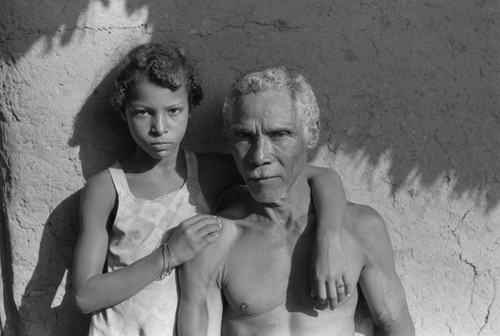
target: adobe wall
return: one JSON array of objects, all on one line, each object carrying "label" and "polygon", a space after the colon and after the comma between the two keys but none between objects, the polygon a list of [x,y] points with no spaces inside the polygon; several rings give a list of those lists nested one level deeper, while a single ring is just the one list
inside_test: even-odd
[{"label": "adobe wall", "polygon": [[385,218],[394,247],[397,270],[405,287],[410,308],[419,335],[495,335],[500,329],[500,100],[500,38],[500,17],[498,1],[444,1],[330,0],[308,1],[185,1],[54,0],[50,1],[1,1],[0,24],[0,243],[2,283],[0,317],[3,335],[86,335],[88,317],[78,314],[71,304],[69,278],[77,233],[79,192],[87,179],[117,159],[127,148],[126,134],[112,114],[108,100],[115,63],[134,46],[147,41],[180,43],[195,62],[206,97],[191,119],[185,146],[198,151],[222,151],[219,113],[228,83],[242,70],[270,64],[285,64],[305,74],[314,87],[322,112],[322,138],[314,157],[314,163],[337,168],[343,179],[350,200],[374,206]]}]

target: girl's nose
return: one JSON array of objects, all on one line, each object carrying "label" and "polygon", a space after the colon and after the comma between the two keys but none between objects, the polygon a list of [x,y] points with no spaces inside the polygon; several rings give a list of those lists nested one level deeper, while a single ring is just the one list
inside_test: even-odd
[{"label": "girl's nose", "polygon": [[151,127],[151,131],[152,133],[160,135],[165,133],[168,132],[168,128],[166,124],[166,118],[160,114],[154,117],[153,122]]}]

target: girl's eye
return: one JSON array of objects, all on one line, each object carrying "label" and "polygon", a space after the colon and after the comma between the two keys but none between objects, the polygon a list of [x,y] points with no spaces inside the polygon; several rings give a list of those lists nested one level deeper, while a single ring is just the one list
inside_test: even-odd
[{"label": "girl's eye", "polygon": [[179,107],[180,108],[173,108],[169,109],[169,113],[171,114],[175,114],[173,115],[181,113],[183,110],[183,109]]},{"label": "girl's eye", "polygon": [[145,116],[149,113],[145,110],[141,109],[136,109],[138,110],[134,110],[133,113],[134,116]]}]

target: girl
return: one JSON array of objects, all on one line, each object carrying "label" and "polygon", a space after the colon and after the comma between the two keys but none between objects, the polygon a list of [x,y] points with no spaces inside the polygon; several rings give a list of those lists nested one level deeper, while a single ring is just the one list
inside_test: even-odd
[{"label": "girl", "polygon": [[[219,218],[209,215],[216,207],[225,189],[243,183],[230,156],[221,154],[195,154],[180,148],[190,115],[190,108],[199,105],[203,95],[192,68],[183,54],[177,50],[157,44],[147,44],[134,48],[124,60],[116,80],[113,104],[127,123],[136,147],[131,155],[89,179],[82,192],[80,210],[80,233],[75,253],[73,280],[75,304],[84,313],[93,312],[89,335],[173,335],[177,297],[175,276],[170,274],[177,266],[191,259],[202,249],[216,240],[221,226]],[[350,293],[350,283],[339,238],[342,216],[346,201],[339,175],[333,170],[309,167],[308,174],[318,214],[317,244],[312,264],[312,295],[317,295],[323,301],[328,298],[332,309]]]}]

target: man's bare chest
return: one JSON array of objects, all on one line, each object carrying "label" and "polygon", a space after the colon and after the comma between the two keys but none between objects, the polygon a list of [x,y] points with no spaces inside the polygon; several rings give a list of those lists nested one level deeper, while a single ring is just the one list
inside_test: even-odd
[{"label": "man's bare chest", "polygon": [[224,267],[222,286],[222,290],[225,300],[224,314],[228,318],[248,318],[265,314],[279,307],[285,308],[291,302],[299,302],[308,303],[310,299],[309,275],[310,261],[312,250],[312,237],[306,231],[296,235],[282,235],[277,232],[270,231],[264,234],[260,232],[247,234],[242,238],[231,252]]}]

